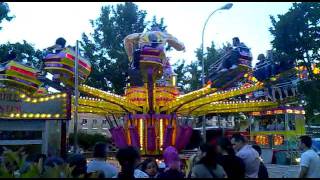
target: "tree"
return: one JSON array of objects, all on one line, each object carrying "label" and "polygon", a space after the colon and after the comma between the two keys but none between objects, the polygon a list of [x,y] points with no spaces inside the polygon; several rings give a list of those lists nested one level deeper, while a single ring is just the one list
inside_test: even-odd
[{"label": "tree", "polygon": [[[92,26],[94,29],[94,33],[89,36],[83,33],[81,45],[84,51],[84,55],[89,59],[93,67],[92,72],[88,79],[87,84],[94,87],[107,91],[112,91],[118,94],[123,94],[125,85],[126,74],[128,67],[129,60],[124,49],[123,39],[128,35],[134,33],[139,33],[144,31],[149,23],[145,19],[147,13],[143,10],[139,10],[137,5],[131,2],[125,2],[127,3],[117,5],[116,7],[112,6],[105,6],[101,8],[101,15],[95,20],[91,22]],[[152,23],[160,25],[160,29],[165,29],[165,27],[162,18],[158,24],[156,17],[154,17]]]},{"label": "tree", "polygon": [[[14,18],[14,16],[10,16],[8,15],[10,11],[8,4],[4,2],[0,2],[0,24],[1,24],[3,20],[10,21]],[[2,29],[1,25],[0,27],[0,31]]]},{"label": "tree", "polygon": [[270,16],[271,21],[273,27],[270,28],[270,31],[274,38],[271,42],[274,49],[278,52],[287,55],[292,59],[296,61],[303,61],[305,66],[307,67],[311,78],[313,78],[313,74],[310,66],[314,63],[314,60],[319,59],[320,55],[320,4],[316,2],[314,3],[307,3],[303,2],[301,3],[293,3],[293,5],[286,14],[282,15],[278,15],[278,21],[272,16]]},{"label": "tree", "polygon": [[[202,64],[201,58],[202,60],[201,48],[199,48],[195,51],[197,59],[198,60],[191,62],[191,64],[186,67],[188,72],[190,72],[191,76],[190,78],[186,77],[186,83],[185,85],[189,88],[185,88],[187,92],[193,91],[201,88],[202,86],[201,72]],[[204,71],[205,77],[208,75],[210,66],[215,62],[222,56],[225,51],[224,50],[227,46],[224,45],[222,49],[216,49],[215,46],[214,42],[211,42],[211,46],[210,47],[206,47],[207,51],[208,52],[204,54]]]},{"label": "tree", "polygon": [[[81,132],[79,132],[78,135],[78,140],[79,146],[85,150],[86,151],[92,149],[93,149],[94,145],[99,142],[110,143],[112,142],[112,140],[101,134],[96,133],[94,134],[89,134]],[[74,134],[72,133],[70,133],[68,138],[69,144],[73,145],[74,143]]]},{"label": "tree", "polygon": [[8,42],[5,44],[1,44],[0,47],[0,62],[4,61],[4,60],[8,55],[11,50],[15,52],[17,55],[16,61],[23,62],[23,61],[28,64],[32,67],[39,69],[41,64],[41,59],[43,58],[42,54],[43,53],[39,50],[34,49],[33,45],[30,44],[24,40],[23,39],[23,43],[18,42],[16,43],[12,43]]},{"label": "tree", "polygon": [[186,85],[186,78],[185,73],[187,73],[187,65],[185,64],[185,60],[179,60],[174,64],[172,65],[174,73],[176,73],[177,77],[177,84],[176,82],[178,89],[179,87],[180,91],[185,92],[186,90],[185,83]]},{"label": "tree", "polygon": [[320,3],[307,3],[304,2],[300,3],[293,3],[293,5],[285,15],[278,15],[278,20],[271,16],[272,27],[269,29],[274,38],[271,42],[275,52],[277,53],[276,61],[288,61],[289,59],[294,60],[298,63],[302,62],[308,69],[310,80],[299,84],[299,90],[303,95],[306,102],[304,107],[306,111],[307,122],[310,122],[311,119],[315,119],[317,112],[319,112],[320,102],[319,97],[319,81],[312,71],[312,65],[317,63],[317,61],[320,57]]}]

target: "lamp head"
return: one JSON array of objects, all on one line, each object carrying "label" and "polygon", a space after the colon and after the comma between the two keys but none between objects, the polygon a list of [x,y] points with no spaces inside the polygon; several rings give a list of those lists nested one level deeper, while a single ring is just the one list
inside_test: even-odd
[{"label": "lamp head", "polygon": [[233,4],[232,3],[228,3],[226,4],[219,9],[221,10],[227,10],[232,8]]}]

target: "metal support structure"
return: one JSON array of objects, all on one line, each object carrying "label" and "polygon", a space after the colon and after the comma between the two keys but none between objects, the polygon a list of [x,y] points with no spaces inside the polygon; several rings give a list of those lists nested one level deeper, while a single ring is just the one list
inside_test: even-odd
[{"label": "metal support structure", "polygon": [[78,139],[77,134],[78,116],[78,99],[79,95],[78,86],[78,78],[79,74],[78,70],[79,52],[79,42],[77,39],[76,44],[76,49],[75,66],[74,64],[75,69],[75,73],[74,88],[75,86],[74,93],[75,97],[74,102],[74,117],[73,115],[74,121],[74,150],[73,148],[74,153],[77,153],[78,151]]},{"label": "metal support structure", "polygon": [[[233,4],[231,3],[229,3],[213,11],[206,20],[202,31],[202,35],[201,52],[202,68],[202,75],[201,73],[202,79],[202,83],[203,87],[205,86],[205,82],[204,67],[204,34],[205,28],[208,22],[208,21],[212,15],[216,12],[220,10],[226,10],[231,8]],[[206,118],[204,114],[202,117],[202,133],[204,142],[206,142]]]},{"label": "metal support structure", "polygon": [[61,145],[60,150],[61,148],[60,152],[60,156],[64,159],[66,160],[67,156],[67,151],[66,147],[67,147],[66,141],[67,143],[66,136],[66,120],[62,120],[61,123],[61,138],[60,147]]}]

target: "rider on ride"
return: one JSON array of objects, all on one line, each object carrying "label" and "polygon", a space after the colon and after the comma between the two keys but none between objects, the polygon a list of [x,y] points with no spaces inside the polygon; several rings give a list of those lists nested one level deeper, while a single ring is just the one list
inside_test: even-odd
[{"label": "rider on ride", "polygon": [[229,69],[236,69],[238,66],[238,58],[237,54],[234,54],[239,52],[239,48],[244,48],[248,49],[248,48],[244,43],[240,42],[239,38],[237,37],[235,37],[231,40],[233,40],[233,47],[229,49],[229,52],[227,52],[231,55],[227,57],[229,58],[224,59],[219,68],[218,69],[219,72],[225,72]]},{"label": "rider on ride", "polygon": [[178,51],[186,50],[185,49],[185,47],[183,43],[179,42],[176,38],[164,31],[161,31],[159,27],[157,26],[152,26],[152,27],[151,31],[148,31],[144,33],[134,33],[129,35],[125,37],[124,42],[125,50],[129,58],[129,62],[133,62],[133,68],[135,69],[139,69],[139,61],[141,49],[145,47],[151,47],[160,50],[164,52],[164,47],[166,43],[167,43]]},{"label": "rider on ride", "polygon": [[52,51],[57,54],[62,51],[65,47],[66,43],[66,40],[62,37],[61,37],[57,39],[55,43],[55,45],[49,47],[46,49]]}]

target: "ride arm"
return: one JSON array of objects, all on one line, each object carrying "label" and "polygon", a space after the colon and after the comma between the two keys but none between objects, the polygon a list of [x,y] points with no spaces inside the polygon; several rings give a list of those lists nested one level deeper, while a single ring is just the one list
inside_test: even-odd
[{"label": "ride arm", "polygon": [[134,33],[129,35],[124,38],[124,47],[127,54],[129,58],[130,63],[131,62],[133,58],[133,53],[134,49],[133,49],[135,44],[138,43],[141,33]]},{"label": "ride arm", "polygon": [[178,51],[181,51],[185,50],[185,47],[183,43],[181,42],[175,37],[170,34],[166,33],[165,35],[167,40],[167,43],[171,46]]}]

